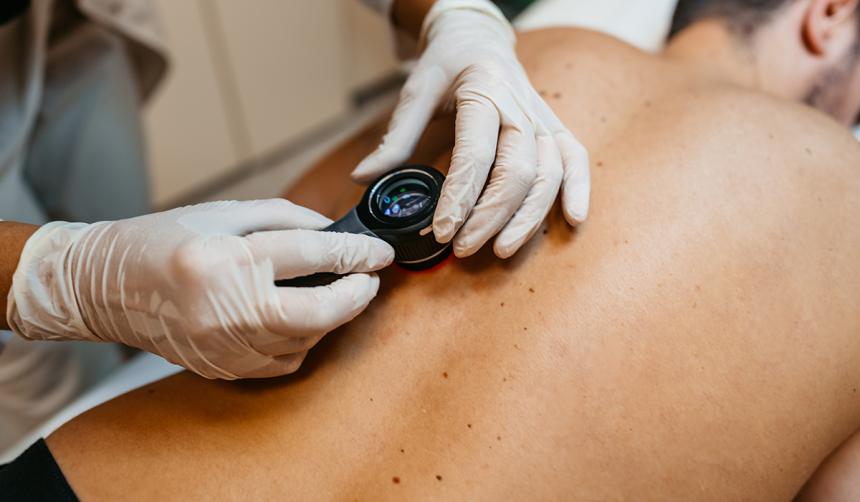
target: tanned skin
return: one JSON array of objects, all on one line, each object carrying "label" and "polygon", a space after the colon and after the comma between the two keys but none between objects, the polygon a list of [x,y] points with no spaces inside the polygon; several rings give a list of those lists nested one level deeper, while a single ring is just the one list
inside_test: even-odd
[{"label": "tanned skin", "polygon": [[414,38],[417,39],[420,34],[423,22],[426,15],[436,0],[396,0],[393,5],[392,12],[393,24]]},{"label": "tanned skin", "polygon": [[27,239],[37,230],[38,226],[11,222],[0,222],[0,314],[0,329],[9,329],[5,313],[7,308],[7,302],[8,294],[11,288],[13,275]]}]

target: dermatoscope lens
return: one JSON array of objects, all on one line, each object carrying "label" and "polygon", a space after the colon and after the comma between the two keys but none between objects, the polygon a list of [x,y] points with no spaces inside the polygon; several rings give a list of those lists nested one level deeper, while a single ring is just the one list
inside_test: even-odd
[{"label": "dermatoscope lens", "polygon": [[413,178],[406,178],[394,182],[379,191],[377,205],[384,216],[391,218],[407,218],[419,213],[434,202],[433,190],[421,180]]}]

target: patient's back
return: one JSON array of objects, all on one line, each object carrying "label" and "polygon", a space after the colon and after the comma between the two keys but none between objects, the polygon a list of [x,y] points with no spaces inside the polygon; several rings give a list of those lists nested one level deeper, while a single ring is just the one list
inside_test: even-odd
[{"label": "patient's back", "polygon": [[262,499],[407,499],[431,496],[442,499],[723,500],[783,500],[791,497],[828,453],[860,426],[860,234],[860,153],[849,134],[816,112],[742,90],[700,85],[674,65],[600,36],[568,30],[529,33],[519,47],[534,84],[591,151],[594,189],[591,217],[583,227],[571,232],[555,210],[541,233],[514,259],[503,263],[485,254],[421,274],[386,271],[380,297],[366,314],[324,340],[297,376],[257,383],[209,382],[186,373],[135,392],[81,416],[52,436],[48,442],[81,498],[156,497]]}]

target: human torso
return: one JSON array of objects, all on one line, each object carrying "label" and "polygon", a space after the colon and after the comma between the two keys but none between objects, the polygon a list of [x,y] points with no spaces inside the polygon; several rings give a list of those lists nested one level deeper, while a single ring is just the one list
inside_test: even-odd
[{"label": "human torso", "polygon": [[559,29],[526,35],[519,47],[532,81],[590,151],[594,187],[590,220],[572,232],[555,209],[541,232],[512,261],[497,261],[487,252],[428,273],[384,272],[381,296],[365,314],[323,340],[297,375],[280,381],[221,384],[182,374],[109,403],[63,428],[48,441],[81,498],[129,494],[190,498],[401,499],[618,499],[789,499],[825,456],[860,425],[860,238],[851,220],[860,214],[860,177],[848,168],[859,157],[849,135],[813,112],[743,91],[702,87],[667,63],[599,37]]}]

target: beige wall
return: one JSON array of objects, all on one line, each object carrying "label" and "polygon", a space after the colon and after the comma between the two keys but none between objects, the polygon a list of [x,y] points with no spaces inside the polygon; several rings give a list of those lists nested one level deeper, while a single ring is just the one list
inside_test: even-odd
[{"label": "beige wall", "polygon": [[173,70],[146,113],[145,121],[148,137],[154,200],[159,206],[176,199],[237,168],[240,163],[247,164],[281,146],[300,140],[304,135],[351,112],[349,99],[355,89],[391,73],[396,67],[385,22],[354,0],[155,0],[168,30]]}]

